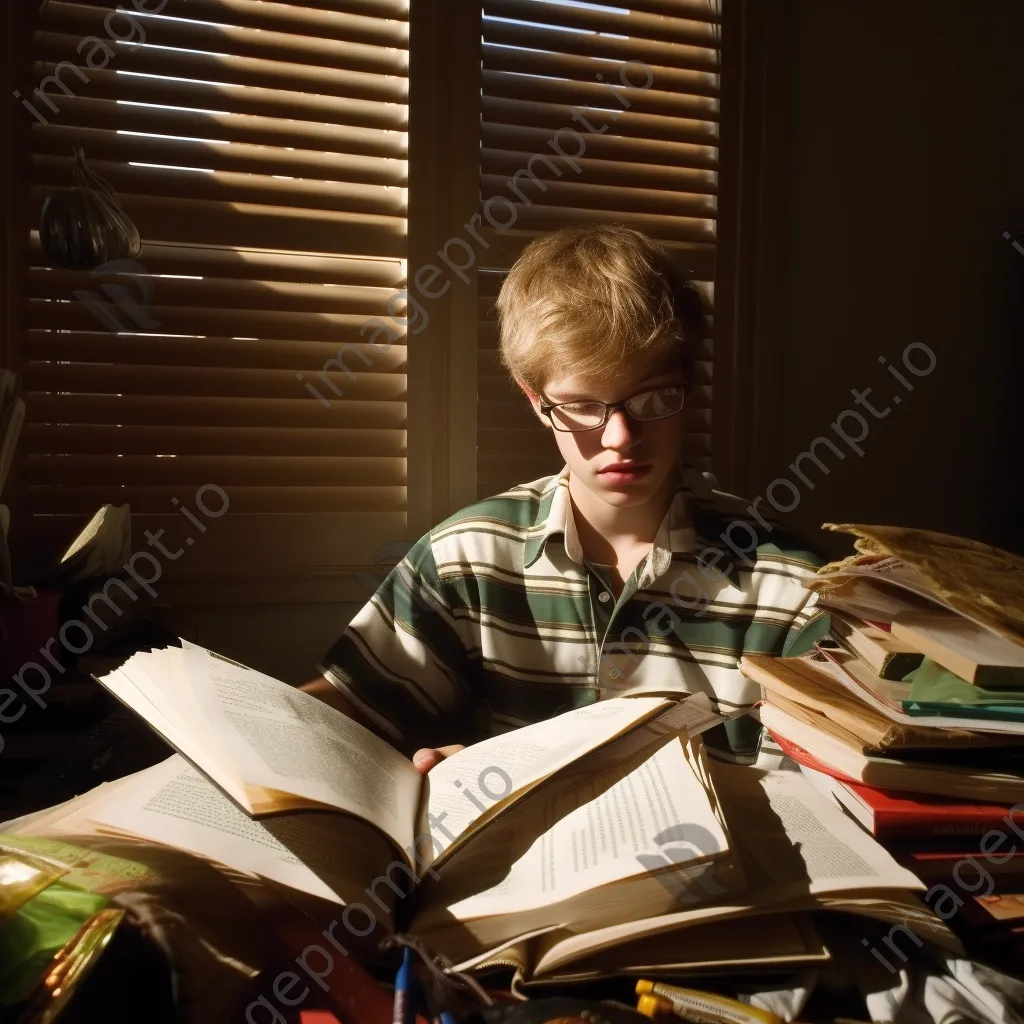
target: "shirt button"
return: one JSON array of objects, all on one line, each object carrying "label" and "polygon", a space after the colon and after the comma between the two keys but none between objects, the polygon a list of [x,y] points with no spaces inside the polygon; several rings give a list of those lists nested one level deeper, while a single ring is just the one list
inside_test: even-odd
[{"label": "shirt button", "polygon": [[610,599],[611,595],[607,592],[601,592],[599,595],[598,600],[603,603],[607,603]]}]

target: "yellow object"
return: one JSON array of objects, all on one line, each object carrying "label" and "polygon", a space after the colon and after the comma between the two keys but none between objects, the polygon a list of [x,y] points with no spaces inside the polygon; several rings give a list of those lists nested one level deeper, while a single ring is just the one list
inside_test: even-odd
[{"label": "yellow object", "polygon": [[636,991],[641,1000],[648,998],[660,998],[661,1002],[667,1001],[675,1015],[693,1024],[785,1024],[784,1019],[768,1011],[713,993],[690,989],[642,979],[636,983]]},{"label": "yellow object", "polygon": [[641,994],[637,1003],[637,1012],[654,1020],[674,1013],[674,1009],[671,1001],[657,995]]}]

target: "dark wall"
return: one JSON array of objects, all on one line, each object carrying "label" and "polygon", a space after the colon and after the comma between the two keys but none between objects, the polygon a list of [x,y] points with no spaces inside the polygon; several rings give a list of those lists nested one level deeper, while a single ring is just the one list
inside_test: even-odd
[{"label": "dark wall", "polygon": [[[810,532],[824,521],[905,523],[965,535],[1024,551],[1021,468],[1024,319],[1024,255],[1002,236],[1008,231],[1024,246],[1024,1],[997,0],[796,0],[791,73],[789,180],[787,232],[779,254],[783,280],[785,375],[778,411],[781,472],[801,487],[794,522]],[[846,407],[864,413],[868,430],[861,457],[838,439],[831,425]],[[824,445],[818,448],[828,473],[805,461],[806,485],[786,466],[817,437],[827,432],[847,455],[842,462]],[[934,351],[934,370],[917,379],[902,366],[904,350],[918,342]],[[849,390],[868,388],[876,410],[891,409],[881,420],[855,405]],[[909,393],[878,360],[896,364],[915,389]],[[922,370],[931,362],[923,348],[915,347],[907,355]],[[841,425],[856,437],[857,419],[847,415]],[[763,474],[762,491],[778,473]]]}]

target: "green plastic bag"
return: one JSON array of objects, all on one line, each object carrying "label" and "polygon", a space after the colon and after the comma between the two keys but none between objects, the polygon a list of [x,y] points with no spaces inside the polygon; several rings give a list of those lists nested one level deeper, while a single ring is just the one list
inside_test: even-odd
[{"label": "green plastic bag", "polygon": [[92,915],[109,904],[107,898],[58,881],[28,901],[10,918],[0,925],[0,1005],[14,1005],[26,999],[38,983],[55,955],[79,930]]}]

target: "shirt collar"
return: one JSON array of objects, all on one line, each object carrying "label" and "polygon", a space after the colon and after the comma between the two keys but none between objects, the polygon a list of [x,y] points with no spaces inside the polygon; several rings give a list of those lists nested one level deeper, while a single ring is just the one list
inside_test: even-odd
[{"label": "shirt collar", "polygon": [[[672,503],[657,532],[652,550],[651,567],[640,584],[645,585],[666,572],[675,554],[691,554],[705,570],[727,582],[737,583],[733,552],[721,543],[721,536],[727,524],[717,508],[712,488],[702,472],[686,463],[679,466],[679,479]],[[569,492],[569,466],[565,467],[551,482],[539,505],[537,519],[525,545],[524,564],[527,569],[538,560],[550,539],[561,538],[566,556],[577,564],[583,565],[583,554],[576,529]],[[722,565],[732,570],[728,574]]]},{"label": "shirt collar", "polygon": [[[566,537],[566,524],[571,518],[571,504],[568,487],[569,475],[569,468],[567,464],[559,474],[551,479],[538,507],[538,515],[525,545],[524,556],[524,564],[528,569],[538,560],[549,539],[557,536]],[[579,548],[574,522],[571,528],[577,554]],[[574,561],[582,561],[578,556]]]}]

